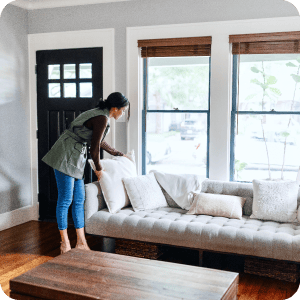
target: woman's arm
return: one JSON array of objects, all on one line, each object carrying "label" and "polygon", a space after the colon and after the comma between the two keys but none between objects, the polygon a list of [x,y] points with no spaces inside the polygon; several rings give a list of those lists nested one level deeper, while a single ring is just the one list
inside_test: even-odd
[{"label": "woman's arm", "polygon": [[109,145],[104,141],[103,140],[100,146],[100,147],[110,154],[114,156],[124,156],[124,154],[122,152],[118,151]]},{"label": "woman's arm", "polygon": [[100,163],[100,147],[102,138],[108,122],[108,119],[104,116],[101,115],[90,119],[88,122],[89,127],[93,130],[93,134],[92,135],[90,153],[95,165],[97,171],[101,171],[102,167]]}]

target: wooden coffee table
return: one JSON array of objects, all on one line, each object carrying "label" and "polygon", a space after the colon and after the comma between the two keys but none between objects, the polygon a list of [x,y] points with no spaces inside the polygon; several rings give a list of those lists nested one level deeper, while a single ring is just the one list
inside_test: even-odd
[{"label": "wooden coffee table", "polygon": [[15,278],[10,280],[11,298],[19,300],[35,300],[39,299],[60,300],[75,300],[110,299],[114,300],[125,299],[147,299],[151,300],[162,299],[198,299],[212,300],[217,299],[237,299],[238,281],[238,273],[210,269],[199,267],[133,257],[103,252],[79,250],[74,248],[66,253],[58,256],[47,262]]}]

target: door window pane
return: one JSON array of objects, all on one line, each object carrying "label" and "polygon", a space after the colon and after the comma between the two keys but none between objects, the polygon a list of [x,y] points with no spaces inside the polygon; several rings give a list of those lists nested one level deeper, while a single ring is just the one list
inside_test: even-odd
[{"label": "door window pane", "polygon": [[147,115],[146,149],[146,174],[151,170],[155,170],[167,173],[180,174],[194,174],[206,176],[207,135],[207,113],[149,113]]},{"label": "door window pane", "polygon": [[91,82],[86,82],[84,83],[80,83],[80,97],[83,98],[89,98],[93,97],[93,93],[92,84]]},{"label": "door window pane", "polygon": [[85,64],[80,64],[79,67],[79,71],[80,73],[79,77],[83,79],[86,78],[92,78],[92,64],[90,63],[83,63]]},{"label": "door window pane", "polygon": [[76,77],[76,65],[74,64],[64,64],[64,79],[75,79]]},{"label": "door window pane", "polygon": [[148,110],[172,110],[177,107],[180,110],[208,110],[209,84],[209,57],[164,57],[148,58]]},{"label": "door window pane", "polygon": [[76,83],[65,83],[64,86],[64,98],[75,98],[76,96]]},{"label": "door window pane", "polygon": [[48,94],[49,98],[60,98],[61,96],[61,90],[60,83],[49,83],[48,86]]},{"label": "door window pane", "polygon": [[48,79],[60,79],[60,65],[48,65]]}]

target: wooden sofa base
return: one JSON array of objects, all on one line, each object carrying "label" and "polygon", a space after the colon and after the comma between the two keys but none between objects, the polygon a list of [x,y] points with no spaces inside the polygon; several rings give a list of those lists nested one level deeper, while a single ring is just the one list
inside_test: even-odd
[{"label": "wooden sofa base", "polygon": [[[292,262],[283,261],[271,259],[266,259],[255,257],[251,257],[235,254],[237,255],[215,251],[209,251],[198,249],[191,249],[192,250],[198,251],[198,265],[205,267],[219,269],[226,269],[228,264],[233,268],[235,268],[235,272],[243,272],[250,274],[277,279],[294,283],[299,281],[300,275],[299,264]],[[102,237],[103,240],[102,251],[131,256],[152,259],[159,259],[162,255],[167,254],[167,256],[171,248],[179,248],[190,249],[182,247],[145,242],[107,237]]]},{"label": "wooden sofa base", "polygon": [[245,257],[244,270],[245,273],[257,275],[286,281],[295,283],[300,279],[298,264],[294,263],[291,263],[283,261],[270,260],[259,258]]}]

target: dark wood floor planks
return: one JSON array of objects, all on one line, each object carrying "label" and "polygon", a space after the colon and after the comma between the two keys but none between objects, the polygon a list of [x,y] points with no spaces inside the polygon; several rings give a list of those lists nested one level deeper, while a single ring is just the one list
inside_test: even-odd
[{"label": "dark wood floor planks", "polygon": [[[31,269],[52,259],[60,254],[60,238],[58,229],[56,223],[35,221],[31,221],[0,232],[0,283],[3,290],[8,296],[10,295],[9,284],[10,279],[20,275]],[[280,300],[287,299],[293,296],[297,290],[299,285],[298,283],[293,283],[247,274],[240,271],[238,295],[240,300]],[[197,265],[197,252],[196,254],[188,250],[171,248],[161,259],[166,261],[193,265]],[[87,235],[87,240],[89,245],[92,250],[100,251],[102,246],[102,239],[98,237]],[[69,225],[68,231],[72,249],[76,244],[76,235],[74,226]],[[235,268],[231,270],[228,265],[223,269],[236,272]]]}]

